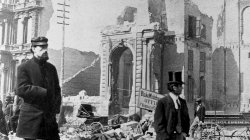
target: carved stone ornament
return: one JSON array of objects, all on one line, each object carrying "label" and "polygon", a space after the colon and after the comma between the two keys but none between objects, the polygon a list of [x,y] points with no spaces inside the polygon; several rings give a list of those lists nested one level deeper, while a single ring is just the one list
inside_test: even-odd
[{"label": "carved stone ornament", "polygon": [[23,14],[24,18],[29,18],[29,12],[24,12]]},{"label": "carved stone ornament", "polygon": [[18,19],[19,17],[19,13],[15,13],[14,18],[14,19]]},{"label": "carved stone ornament", "polygon": [[105,35],[109,35],[122,33],[126,33],[131,31],[132,25],[128,24],[130,25],[114,25],[105,27],[101,32],[101,34]]}]

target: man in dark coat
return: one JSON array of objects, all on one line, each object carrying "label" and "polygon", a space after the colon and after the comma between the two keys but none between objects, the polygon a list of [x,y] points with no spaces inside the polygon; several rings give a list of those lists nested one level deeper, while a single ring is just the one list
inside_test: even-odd
[{"label": "man in dark coat", "polygon": [[48,58],[48,52],[47,54],[48,46],[48,39],[45,37],[36,37],[31,39],[31,51],[33,54],[33,58],[27,61],[19,66],[17,72],[17,91],[16,93],[19,97],[23,98],[23,102],[20,108],[20,113],[18,122],[17,131],[16,135],[27,140],[43,139],[48,140],[59,140],[59,134],[58,125],[56,121],[56,116],[60,111],[61,98],[59,82],[57,73],[56,68],[52,64],[47,62]]},{"label": "man in dark coat", "polygon": [[205,107],[202,103],[202,99],[201,97],[197,97],[195,101],[194,116],[194,120],[190,128],[190,134],[192,138],[194,134],[193,135],[194,131],[198,125],[199,124],[203,123],[205,118]]},{"label": "man in dark coat", "polygon": [[183,140],[188,135],[190,124],[190,119],[189,117],[187,105],[185,100],[179,97],[181,93],[183,88],[182,86],[183,82],[181,81],[174,81],[168,83],[168,90],[171,92],[164,97],[159,100],[157,104],[154,116],[154,125],[156,133],[156,140]]},{"label": "man in dark coat", "polygon": [[7,125],[7,130],[8,132],[12,131],[11,126],[11,117],[13,114],[13,100],[11,96],[9,94],[7,97],[6,95],[5,103],[5,107],[4,112],[5,118]]},{"label": "man in dark coat", "polygon": [[3,106],[1,99],[0,101],[0,135],[1,137],[1,133],[5,135],[8,135],[7,128],[6,119],[5,121],[4,113],[2,109],[2,105]]}]

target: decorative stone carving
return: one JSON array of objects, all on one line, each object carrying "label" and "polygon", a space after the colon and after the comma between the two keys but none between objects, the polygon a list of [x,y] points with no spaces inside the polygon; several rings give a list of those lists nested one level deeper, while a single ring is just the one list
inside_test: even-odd
[{"label": "decorative stone carving", "polygon": [[24,18],[29,18],[30,14],[29,16],[29,12],[24,12],[23,15]]},{"label": "decorative stone carving", "polygon": [[0,71],[3,72],[7,72],[9,68],[3,63],[1,63],[0,66]]},{"label": "decorative stone carving", "polygon": [[130,32],[133,25],[129,24],[131,25],[121,25],[117,26],[119,25],[108,26],[104,28],[101,32],[101,34],[105,35],[109,35],[122,33],[126,33]]}]

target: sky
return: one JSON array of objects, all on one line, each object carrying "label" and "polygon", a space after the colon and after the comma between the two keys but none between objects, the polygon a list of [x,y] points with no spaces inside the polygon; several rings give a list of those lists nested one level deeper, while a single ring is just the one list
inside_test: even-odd
[{"label": "sky", "polygon": [[[92,51],[99,54],[101,53],[101,37],[100,32],[105,26],[110,25],[116,25],[116,18],[121,14],[125,7],[125,6],[129,5],[136,0],[66,0],[66,3],[71,6],[65,10],[67,10],[71,12],[65,16],[71,18],[66,22],[70,24],[69,26],[66,26],[65,37],[65,47],[69,47],[77,49],[83,51]],[[58,25],[57,22],[62,21],[56,17],[61,14],[56,10],[63,8],[56,3],[62,3],[64,0],[53,0],[54,13],[50,21],[50,28],[47,34],[48,37],[54,39],[50,43],[54,49],[62,49],[62,25]],[[217,17],[221,9],[221,4],[222,6],[224,0],[191,0],[198,5],[201,12],[213,17]],[[217,19],[214,18],[214,23],[213,28],[216,28],[216,23]],[[216,33],[214,29],[213,34],[213,41],[216,37]],[[250,35],[250,29],[249,32]]]},{"label": "sky", "polygon": [[[69,47],[77,49],[83,51],[92,51],[96,53],[100,54],[101,49],[100,45],[101,41],[100,31],[107,25],[116,25],[116,18],[120,15],[124,8],[131,0],[72,0],[66,0],[66,4],[70,5],[70,7],[65,9],[71,12],[65,15],[71,19],[65,21],[71,25],[66,26],[65,33],[65,47]],[[56,17],[61,14],[56,10],[61,8],[61,6],[58,6],[57,3],[63,3],[63,0],[54,0],[52,1],[54,8],[54,13],[50,21],[50,28],[47,34],[48,38],[52,38],[54,39],[50,42],[50,46],[53,46],[53,49],[62,49],[62,25],[56,23],[61,20]]]}]

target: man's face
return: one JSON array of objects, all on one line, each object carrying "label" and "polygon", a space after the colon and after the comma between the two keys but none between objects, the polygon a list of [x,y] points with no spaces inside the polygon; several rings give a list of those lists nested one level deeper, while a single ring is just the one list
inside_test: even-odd
[{"label": "man's face", "polygon": [[42,46],[40,46],[32,47],[33,53],[34,51],[34,56],[40,60],[46,60],[44,61],[48,60],[48,55],[47,50],[48,52],[48,46],[46,45]]},{"label": "man's face", "polygon": [[175,95],[179,96],[182,92],[183,86],[181,85],[175,85],[177,86],[173,86],[174,91],[173,91]]}]

